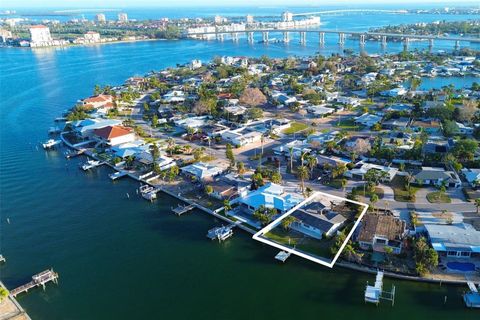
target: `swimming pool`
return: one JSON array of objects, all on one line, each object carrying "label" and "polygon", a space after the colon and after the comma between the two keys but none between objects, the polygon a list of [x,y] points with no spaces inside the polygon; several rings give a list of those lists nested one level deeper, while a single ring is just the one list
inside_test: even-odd
[{"label": "swimming pool", "polygon": [[448,268],[454,270],[466,272],[475,271],[475,264],[467,262],[448,262],[447,265]]}]

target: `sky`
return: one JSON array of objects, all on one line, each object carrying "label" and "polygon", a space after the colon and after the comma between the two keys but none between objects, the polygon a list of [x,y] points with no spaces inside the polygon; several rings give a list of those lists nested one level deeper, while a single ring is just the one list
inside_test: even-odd
[{"label": "sky", "polygon": [[328,4],[333,5],[343,5],[349,4],[357,6],[364,4],[380,4],[385,3],[390,5],[395,4],[420,4],[424,6],[431,3],[436,4],[444,3],[447,6],[458,6],[461,4],[469,4],[479,6],[479,0],[473,0],[450,1],[444,0],[407,0],[241,0],[243,1],[233,0],[176,0],[173,2],[165,0],[0,0],[0,8],[18,8],[41,7],[52,7],[65,8],[69,7],[76,8],[108,8],[149,7],[168,7],[189,6],[193,7],[212,6],[225,7],[236,6],[251,7],[266,6],[319,6]]}]

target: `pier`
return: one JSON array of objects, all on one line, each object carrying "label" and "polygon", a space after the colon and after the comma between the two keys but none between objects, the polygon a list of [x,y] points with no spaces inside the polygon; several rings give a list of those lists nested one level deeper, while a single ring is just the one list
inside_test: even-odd
[{"label": "pier", "polygon": [[157,193],[159,190],[147,184],[145,185],[140,186],[139,190],[141,194],[142,197],[147,200],[152,201],[156,199],[157,197]]},{"label": "pier", "polygon": [[466,293],[463,295],[463,299],[465,303],[466,306],[470,308],[480,308],[480,294],[479,292],[480,286],[479,284],[478,289],[476,285],[473,281],[469,281],[467,278],[467,284],[469,288],[470,292]]},{"label": "pier", "polygon": [[365,302],[373,303],[377,305],[379,304],[381,299],[391,301],[393,307],[394,304],[395,296],[395,286],[392,286],[391,292],[383,291],[383,278],[384,274],[382,271],[378,271],[376,277],[374,286],[369,285],[367,281],[364,297]]},{"label": "pier", "polygon": [[280,261],[284,263],[290,256],[291,254],[290,252],[282,251],[280,251],[275,257],[275,259]]},{"label": "pier", "polygon": [[172,208],[172,210],[177,216],[181,216],[181,215],[194,209],[195,207],[192,203],[191,205],[186,206],[188,205],[181,206],[183,205],[179,205],[175,208]]},{"label": "pier", "polygon": [[31,289],[37,287],[42,286],[45,291],[45,285],[50,282],[52,282],[56,284],[58,284],[58,274],[51,269],[49,269],[32,276],[32,280],[28,283],[14,289],[9,293],[14,297],[21,293],[26,292]]}]

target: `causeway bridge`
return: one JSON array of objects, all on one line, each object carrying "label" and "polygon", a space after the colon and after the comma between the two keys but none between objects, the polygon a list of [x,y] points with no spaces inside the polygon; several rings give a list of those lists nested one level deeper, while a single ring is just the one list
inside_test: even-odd
[{"label": "causeway bridge", "polygon": [[403,42],[405,48],[411,40],[420,40],[429,41],[429,46],[432,47],[435,41],[449,41],[455,43],[455,48],[459,48],[461,42],[470,43],[480,43],[480,38],[472,37],[448,36],[389,33],[361,31],[335,30],[307,29],[287,29],[259,28],[257,29],[248,29],[240,31],[226,31],[219,29],[215,31],[205,32],[187,32],[183,35],[188,38],[199,39],[204,39],[215,38],[218,40],[223,41],[226,36],[230,36],[233,41],[239,41],[239,34],[246,34],[249,43],[254,43],[254,33],[261,34],[263,43],[268,43],[270,34],[274,33],[283,35],[283,42],[287,43],[290,42],[290,34],[297,33],[300,35],[300,43],[305,45],[307,41],[306,35],[314,33],[318,35],[318,41],[320,45],[325,45],[325,34],[336,34],[338,37],[338,45],[344,45],[347,36],[353,36],[358,38],[360,45],[364,45],[367,40],[374,39],[380,41],[383,46],[387,46],[387,40],[397,39]]}]

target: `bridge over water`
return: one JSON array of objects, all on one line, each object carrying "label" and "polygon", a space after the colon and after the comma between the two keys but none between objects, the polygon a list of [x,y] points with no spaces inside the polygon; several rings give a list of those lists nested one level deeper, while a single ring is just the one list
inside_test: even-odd
[{"label": "bridge over water", "polygon": [[407,34],[360,31],[337,30],[305,29],[286,29],[259,28],[255,29],[247,29],[243,31],[224,31],[219,29],[209,32],[195,32],[185,33],[184,36],[196,39],[207,39],[213,36],[218,40],[223,41],[226,35],[229,35],[233,41],[238,41],[240,34],[246,34],[247,38],[250,43],[254,43],[254,33],[262,33],[262,43],[268,43],[270,33],[279,33],[283,35],[283,42],[288,43],[290,40],[290,33],[298,33],[300,36],[300,43],[306,45],[306,34],[313,33],[318,34],[319,38],[319,42],[321,45],[325,44],[325,34],[334,34],[338,35],[338,44],[343,45],[347,36],[353,36],[358,37],[360,44],[364,45],[366,41],[372,38],[381,41],[382,45],[386,45],[389,39],[397,39],[402,40],[406,48],[411,40],[428,40],[431,48],[435,41],[448,41],[455,42],[455,47],[458,48],[461,42],[473,43],[480,42],[480,38],[472,37],[450,36]]}]

